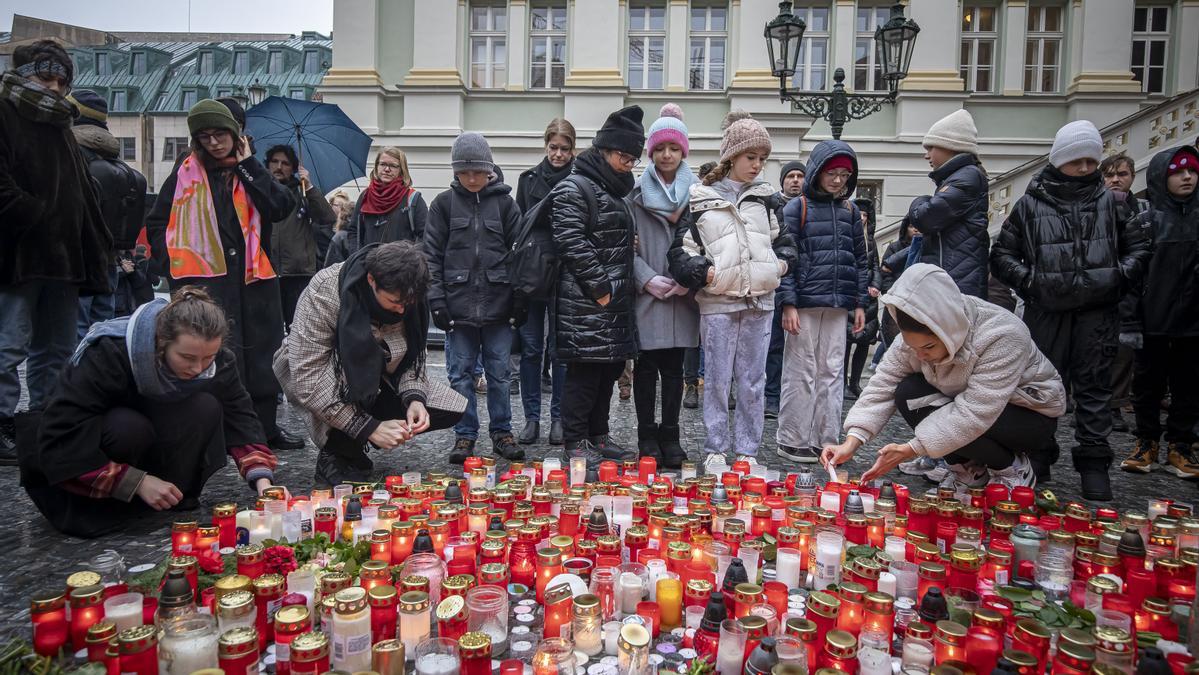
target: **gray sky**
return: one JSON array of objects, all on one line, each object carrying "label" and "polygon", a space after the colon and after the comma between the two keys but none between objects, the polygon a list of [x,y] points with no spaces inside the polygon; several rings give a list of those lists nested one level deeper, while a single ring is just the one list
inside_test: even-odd
[{"label": "gray sky", "polygon": [[[13,13],[109,31],[188,31],[189,0],[3,0],[0,4],[0,32],[11,29]],[[299,33],[304,30],[314,30],[327,34],[332,28],[333,0],[191,0],[191,31]]]}]

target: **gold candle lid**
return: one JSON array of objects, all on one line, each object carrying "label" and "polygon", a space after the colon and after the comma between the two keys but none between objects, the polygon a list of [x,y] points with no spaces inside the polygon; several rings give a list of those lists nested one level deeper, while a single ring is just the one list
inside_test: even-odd
[{"label": "gold candle lid", "polygon": [[117,639],[121,654],[135,654],[145,650],[157,643],[158,627],[151,625],[142,625],[123,630],[118,634]]},{"label": "gold candle lid", "polygon": [[488,634],[481,632],[467,632],[458,640],[459,644],[460,656],[464,659],[473,659],[490,658],[492,649],[492,642],[491,638]]},{"label": "gold candle lid", "polygon": [[66,584],[69,589],[75,589],[88,586],[99,585],[102,580],[101,575],[93,571],[84,571],[73,573],[67,577]]},{"label": "gold candle lid", "polygon": [[298,625],[306,625],[309,620],[309,612],[306,605],[290,605],[281,608],[274,614],[274,622],[276,627],[285,626],[290,627]]},{"label": "gold candle lid", "polygon": [[589,616],[598,615],[600,610],[598,596],[588,593],[577,596],[573,599],[573,614],[580,616]]},{"label": "gold candle lid", "polygon": [[237,590],[224,595],[217,601],[217,612],[218,616],[231,618],[245,616],[254,610],[254,597],[250,592],[242,590]]},{"label": "gold candle lid", "polygon": [[430,604],[430,599],[427,593],[419,591],[411,591],[403,594],[400,598],[400,603],[401,611],[410,612],[418,612],[428,609]]}]

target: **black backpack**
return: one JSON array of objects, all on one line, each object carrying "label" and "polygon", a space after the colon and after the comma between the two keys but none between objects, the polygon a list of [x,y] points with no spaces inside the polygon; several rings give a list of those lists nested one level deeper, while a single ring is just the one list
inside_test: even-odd
[{"label": "black backpack", "polygon": [[[553,239],[551,212],[553,207],[552,192],[523,214],[508,262],[510,279],[513,292],[520,299],[548,300],[552,294],[558,278],[560,266]],[[598,212],[598,205],[591,188],[581,176],[570,174],[564,179],[575,183],[588,205],[590,218],[594,218]]]}]

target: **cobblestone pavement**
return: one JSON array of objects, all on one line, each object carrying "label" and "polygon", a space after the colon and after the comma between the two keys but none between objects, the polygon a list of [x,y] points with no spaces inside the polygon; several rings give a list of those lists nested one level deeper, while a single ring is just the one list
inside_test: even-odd
[{"label": "cobblestone pavement", "polygon": [[[0,494],[10,495],[0,502],[0,522],[9,523],[3,529],[9,533],[0,571],[0,637],[12,634],[28,636],[28,598],[36,592],[63,584],[67,574],[82,568],[91,557],[109,548],[121,553],[129,565],[159,561],[169,547],[169,523],[177,519],[208,520],[213,504],[230,500],[245,504],[252,496],[230,464],[210,480],[196,511],[152,513],[129,523],[125,532],[91,541],[62,536],[49,527],[19,486],[15,467],[0,468]],[[1148,475],[1131,474],[1115,470],[1112,475],[1117,508],[1145,511],[1150,498],[1169,495],[1194,500],[1195,486],[1160,470]],[[378,477],[413,470],[447,469],[447,453],[453,441],[452,431],[445,430],[424,435],[401,450],[373,455]],[[310,489],[316,450],[310,443],[306,450],[281,453],[276,481],[300,492]],[[851,474],[859,474],[872,464],[872,449],[911,438],[906,425],[896,416],[886,427],[884,433],[849,464]],[[633,402],[614,400],[612,408],[612,434],[625,447],[636,446],[636,422]],[[1079,482],[1065,450],[1047,486],[1063,499],[1078,499]],[[682,424],[684,442],[694,460],[699,461],[704,437],[701,408],[696,410],[683,409]],[[794,470],[794,465],[775,454],[775,421],[767,420],[760,462],[773,469]],[[305,425],[295,409],[283,405],[280,410],[284,426],[293,434],[304,435]],[[1117,462],[1126,455],[1132,439],[1126,434],[1112,434]],[[544,433],[540,445],[525,447],[530,460],[561,452],[544,443]],[[1058,437],[1063,448],[1072,447],[1071,417],[1065,417],[1059,426]],[[431,378],[444,375],[443,353],[430,352],[429,365]],[[897,479],[917,489],[932,487],[930,481],[895,474]],[[524,424],[518,398],[512,398],[514,431]],[[479,452],[490,453],[489,443],[481,433]],[[481,409],[482,429],[486,429],[486,411]],[[548,417],[542,420],[543,433],[548,431]],[[548,403],[542,406],[548,416]]]}]

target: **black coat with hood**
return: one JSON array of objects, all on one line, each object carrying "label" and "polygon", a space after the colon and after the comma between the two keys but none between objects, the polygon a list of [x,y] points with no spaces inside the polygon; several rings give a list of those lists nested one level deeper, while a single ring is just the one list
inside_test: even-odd
[{"label": "black coat with hood", "polygon": [[561,168],[555,168],[549,162],[548,158],[543,158],[539,164],[521,173],[519,177],[515,199],[522,213],[526,213],[548,195],[555,186],[573,170],[573,160]]},{"label": "black coat with hood", "polygon": [[113,245],[116,250],[129,250],[135,248],[137,239],[143,226],[146,205],[147,183],[145,177],[120,159],[120,143],[106,128],[90,123],[77,123],[73,130],[81,152],[88,165],[88,170],[96,185],[104,220],[113,238]]},{"label": "black coat with hood", "polygon": [[[552,221],[555,250],[561,262],[561,270],[552,302],[557,356],[561,362],[617,362],[636,356],[638,344],[635,316],[634,247],[634,220],[624,199],[632,187],[631,174],[624,183],[608,165],[600,150],[592,148],[579,155],[573,169],[590,188],[597,209],[594,213],[574,180],[559,182],[549,195],[554,200]],[[610,294],[609,304],[602,306],[596,300]]]},{"label": "black coat with hood", "polygon": [[1085,177],[1070,177],[1048,165],[1034,178],[1005,221],[991,251],[991,271],[1014,290],[1027,304],[1049,312],[1065,312],[1117,306],[1123,292],[1140,279],[1151,252],[1151,243],[1134,220],[1120,221],[1114,195],[1104,187],[1098,170]]},{"label": "black coat with hood", "polygon": [[948,272],[963,293],[983,298],[987,298],[988,260],[988,180],[976,157],[972,154],[960,153],[929,174],[937,189],[933,195],[918,197],[912,201],[908,214],[909,220],[923,235],[920,261],[940,266]]},{"label": "black coat with hood", "polygon": [[490,182],[477,193],[471,192],[455,178],[448,189],[433,199],[424,233],[424,249],[429,262],[431,280],[428,295],[430,309],[438,323],[479,327],[509,322],[512,317],[513,295],[507,268],[508,254],[520,226],[520,212],[510,194],[512,188],[504,183],[498,167]]},{"label": "black coat with hood", "polygon": [[1140,315],[1143,334],[1148,335],[1179,337],[1199,337],[1199,188],[1184,200],[1171,195],[1166,189],[1166,173],[1169,162],[1177,151],[1176,147],[1158,153],[1151,159],[1146,178],[1150,210],[1141,217],[1149,226],[1148,232],[1152,240],[1153,254],[1147,265],[1141,289]]}]

